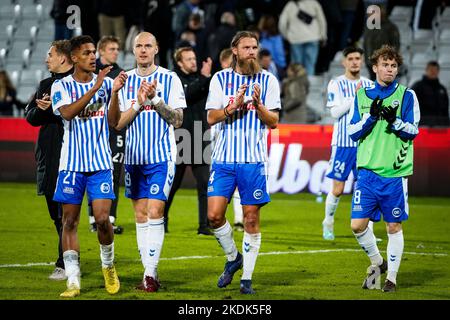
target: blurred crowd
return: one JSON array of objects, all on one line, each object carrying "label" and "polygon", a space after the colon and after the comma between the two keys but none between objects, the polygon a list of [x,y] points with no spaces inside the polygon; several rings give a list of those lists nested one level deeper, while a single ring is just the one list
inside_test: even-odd
[{"label": "blurred crowd", "polygon": [[[314,123],[320,119],[306,104],[311,77],[327,74],[331,64],[341,50],[349,45],[364,47],[366,60],[372,52],[385,43],[401,49],[401,35],[394,21],[388,18],[395,5],[410,6],[414,8],[411,20],[411,29],[431,29],[435,15],[444,10],[450,0],[429,0],[425,1],[411,0],[276,0],[182,0],[55,0],[50,15],[55,23],[55,40],[71,38],[76,30],[68,28],[66,21],[71,17],[66,8],[75,4],[81,8],[81,33],[91,36],[96,42],[103,36],[111,35],[120,38],[120,50],[126,53],[132,51],[132,42],[137,32],[146,31],[153,33],[159,42],[158,64],[173,70],[174,63],[171,57],[176,48],[190,46],[194,48],[199,65],[209,57],[212,59],[212,73],[221,69],[219,57],[222,50],[229,48],[231,39],[238,30],[251,30],[259,35],[261,49],[259,57],[261,65],[279,78],[285,114],[281,122]],[[14,90],[6,75],[0,73],[0,114],[8,116],[10,108],[6,105],[14,103],[21,109],[21,103],[15,99]],[[382,9],[367,15],[367,8],[371,5],[377,5]],[[369,18],[380,23],[380,28],[368,28]],[[368,75],[374,79],[370,64],[366,61]],[[447,97],[447,115],[448,119],[448,101]]]}]

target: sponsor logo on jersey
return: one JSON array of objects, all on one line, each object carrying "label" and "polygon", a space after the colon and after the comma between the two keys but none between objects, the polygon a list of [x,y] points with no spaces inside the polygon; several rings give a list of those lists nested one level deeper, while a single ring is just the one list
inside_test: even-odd
[{"label": "sponsor logo on jersey", "polygon": [[55,92],[52,99],[53,100],[52,104],[53,102],[53,105],[55,105],[60,101],[62,100],[62,96],[60,91],[56,91],[58,92]]},{"label": "sponsor logo on jersey", "polygon": [[256,200],[260,200],[263,196],[263,191],[261,189],[257,189],[253,192],[253,196]]},{"label": "sponsor logo on jersey", "polygon": [[75,193],[74,188],[70,187],[66,187],[63,189],[63,193],[70,194],[74,195],[73,194]]},{"label": "sponsor logo on jersey", "polygon": [[103,117],[104,115],[104,104],[102,103],[96,103],[89,105],[79,113],[78,117],[81,118],[86,118]]},{"label": "sponsor logo on jersey", "polygon": [[150,193],[153,195],[157,194],[159,191],[159,186],[156,184],[152,184],[150,188]]},{"label": "sponsor logo on jersey", "polygon": [[106,95],[106,93],[104,89],[102,88],[100,88],[97,92],[97,93],[100,98],[104,98]]},{"label": "sponsor logo on jersey", "polygon": [[354,205],[352,210],[355,212],[359,212],[363,211],[362,206],[360,205]]},{"label": "sponsor logo on jersey", "polygon": [[214,192],[214,187],[212,186],[208,186],[208,188],[207,192]]},{"label": "sponsor logo on jersey", "polygon": [[392,100],[391,106],[394,107],[394,108],[399,106],[400,105],[400,101],[397,99],[393,101]]},{"label": "sponsor logo on jersey", "polygon": [[105,194],[110,192],[110,185],[107,183],[102,183],[100,187],[101,192]]},{"label": "sponsor logo on jersey", "polygon": [[392,210],[392,215],[396,218],[400,217],[402,213],[402,210],[399,208],[397,207]]}]

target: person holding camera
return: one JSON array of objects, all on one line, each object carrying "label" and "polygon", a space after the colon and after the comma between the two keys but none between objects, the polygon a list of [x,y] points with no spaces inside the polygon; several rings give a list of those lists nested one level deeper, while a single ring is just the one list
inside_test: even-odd
[{"label": "person holding camera", "polygon": [[314,75],[314,71],[319,49],[319,45],[326,43],[327,37],[327,23],[321,5],[315,0],[298,0],[294,1],[289,1],[283,9],[279,21],[279,29],[281,34],[290,44],[290,51],[291,63],[298,63],[303,65],[307,71],[308,75]]}]

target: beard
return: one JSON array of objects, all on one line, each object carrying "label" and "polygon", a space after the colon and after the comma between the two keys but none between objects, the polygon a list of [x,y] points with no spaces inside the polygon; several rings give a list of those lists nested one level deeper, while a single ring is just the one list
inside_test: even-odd
[{"label": "beard", "polygon": [[261,71],[261,67],[257,60],[249,58],[250,59],[241,59],[237,58],[237,63],[243,75],[253,75],[258,73]]}]

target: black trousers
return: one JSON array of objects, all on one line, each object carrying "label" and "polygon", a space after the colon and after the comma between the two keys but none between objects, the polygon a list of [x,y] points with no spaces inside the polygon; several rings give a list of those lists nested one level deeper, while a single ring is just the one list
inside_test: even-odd
[{"label": "black trousers", "polygon": [[185,173],[187,166],[191,166],[194,177],[196,181],[197,194],[198,200],[198,221],[199,229],[203,229],[208,227],[207,210],[207,192],[209,176],[209,164],[191,165],[181,164],[176,166],[176,170],[173,185],[170,192],[168,200],[166,203],[164,211],[165,223],[165,228],[167,231],[168,223],[168,216],[169,210],[176,192],[179,189]]},{"label": "black trousers", "polygon": [[[117,209],[119,197],[119,193],[120,179],[122,172],[123,168],[123,164],[121,163],[115,163],[114,161],[113,166],[114,164],[113,177],[113,188],[115,196],[115,198],[112,203],[110,212],[110,216],[117,217]],[[89,216],[93,216],[93,213],[92,206],[88,206],[88,210]]]},{"label": "black trousers", "polygon": [[56,267],[64,268],[63,254],[62,243],[62,207],[61,203],[53,201],[53,195],[45,195],[46,200],[48,209],[50,216],[54,223],[58,236],[58,258],[55,264]]}]

